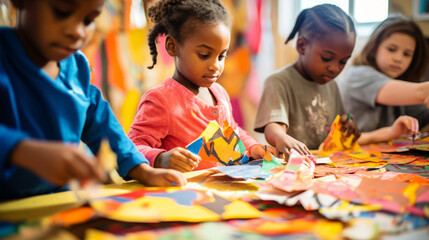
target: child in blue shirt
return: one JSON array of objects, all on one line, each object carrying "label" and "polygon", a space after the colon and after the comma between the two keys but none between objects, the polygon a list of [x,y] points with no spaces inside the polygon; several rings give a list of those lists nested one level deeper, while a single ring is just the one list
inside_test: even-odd
[{"label": "child in blue shirt", "polygon": [[173,170],[155,169],[149,166],[147,160],[136,148],[126,135],[107,102],[103,100],[100,91],[90,84],[90,68],[86,58],[79,50],[87,44],[95,29],[95,19],[100,13],[105,0],[86,0],[64,1],[40,0],[36,1],[12,1],[18,12],[17,25],[15,29],[0,27],[0,199],[19,198],[62,190],[70,179],[93,179],[101,180],[105,178],[98,163],[77,148],[81,140],[96,154],[102,139],[107,137],[113,150],[118,156],[118,173],[126,179],[133,178],[144,184],[158,186],[183,185],[186,181],[181,173]]}]

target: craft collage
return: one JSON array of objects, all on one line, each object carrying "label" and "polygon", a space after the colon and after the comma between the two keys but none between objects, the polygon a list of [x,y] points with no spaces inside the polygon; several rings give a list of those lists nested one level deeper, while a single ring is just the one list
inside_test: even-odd
[{"label": "craft collage", "polygon": [[0,0],[0,240],[133,240],[138,239],[183,240],[244,239],[280,240],[287,239],[342,240],[429,240],[429,1],[416,0],[66,0]]},{"label": "craft collage", "polygon": [[[0,204],[0,217],[3,222],[2,231],[22,229],[20,237],[35,235],[41,239],[52,235],[64,239],[211,239],[214,231],[218,239],[377,239],[383,236],[392,239],[412,239],[416,236],[427,237],[429,222],[429,157],[426,149],[429,145],[429,138],[418,139],[413,146],[409,139],[399,139],[390,144],[375,144],[362,148],[357,144],[351,149],[344,148],[345,139],[338,135],[339,129],[334,126],[324,143],[331,148],[313,151],[313,155],[304,156],[294,152],[286,165],[267,151],[263,159],[250,161],[243,157],[242,141],[230,126],[222,130],[216,122],[211,122],[199,138],[188,146],[191,151],[202,157],[204,161],[216,161],[222,166],[185,173],[188,182],[185,186],[164,188],[147,187],[135,182],[86,187],[78,190],[44,195],[11,201]],[[104,151],[112,151],[107,147]]]}]

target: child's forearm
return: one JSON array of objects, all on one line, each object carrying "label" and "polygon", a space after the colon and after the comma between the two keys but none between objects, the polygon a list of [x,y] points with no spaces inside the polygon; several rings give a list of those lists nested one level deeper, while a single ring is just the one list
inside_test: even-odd
[{"label": "child's forearm", "polygon": [[390,106],[395,105],[401,106],[405,105],[426,104],[425,100],[429,95],[429,82],[420,83],[408,82],[400,80],[391,80],[383,86],[379,91],[376,98],[377,103]]},{"label": "child's forearm", "polygon": [[265,127],[264,131],[265,137],[268,143],[272,145],[272,146],[276,146],[276,139],[277,139],[282,136],[286,135],[286,125],[284,124],[274,123],[270,123]]},{"label": "child's forearm", "polygon": [[429,97],[429,82],[425,82],[423,83],[419,83],[418,86],[419,86],[416,92],[416,96],[421,104],[426,104],[425,100]]},{"label": "child's forearm", "polygon": [[362,132],[360,137],[357,141],[358,144],[363,145],[367,145],[367,144],[383,142],[388,141],[392,139],[391,132],[391,127],[385,127],[369,132]]}]

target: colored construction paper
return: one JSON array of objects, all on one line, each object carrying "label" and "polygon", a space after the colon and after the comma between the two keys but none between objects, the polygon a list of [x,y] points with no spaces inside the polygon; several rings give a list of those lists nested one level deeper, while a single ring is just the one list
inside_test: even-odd
[{"label": "colored construction paper", "polygon": [[329,157],[325,157],[323,158],[316,158],[316,164],[321,164],[332,163],[332,161]]},{"label": "colored construction paper", "polygon": [[319,154],[323,157],[328,156],[333,153],[346,150],[353,151],[357,151],[361,149],[359,145],[356,142],[352,143],[352,141],[355,136],[354,133],[347,137],[341,130],[340,116],[338,114],[331,126],[330,131],[328,135],[324,141],[319,147]]},{"label": "colored construction paper", "polygon": [[246,153],[246,149],[236,130],[231,127],[227,121],[225,121],[223,130],[216,121],[211,121],[199,137],[187,146],[186,148],[195,154],[197,154],[201,157],[202,161],[213,161],[219,163],[219,165],[230,165],[246,163],[249,159]]},{"label": "colored construction paper", "polygon": [[203,137],[200,137],[198,138],[191,143],[186,147],[188,150],[194,154],[198,155],[203,143]]},{"label": "colored construction paper", "polygon": [[425,197],[420,198],[420,196],[424,196],[429,190],[429,185],[425,184],[401,182],[394,182],[386,180],[376,179],[363,177],[357,186],[350,184],[350,182],[344,180],[331,182],[318,182],[317,184],[313,184],[312,189],[319,193],[327,193],[337,198],[347,200],[356,203],[379,206],[384,210],[396,213],[411,213],[421,216],[425,215],[424,210],[425,206],[429,205],[426,201]]},{"label": "colored construction paper", "polygon": [[390,165],[386,165],[386,169],[390,171],[405,173],[410,173],[419,175],[426,178],[429,178],[429,169],[426,169],[425,166],[419,165],[410,165],[412,164],[404,165],[396,165],[388,164]]},{"label": "colored construction paper", "polygon": [[229,166],[223,166],[215,167],[214,169],[218,170],[233,178],[241,178],[246,179],[255,178],[266,179],[270,177],[271,177],[271,175],[266,173],[260,166],[244,165],[233,165]]},{"label": "colored construction paper", "polygon": [[267,185],[268,184],[278,189],[289,192],[294,191],[307,190],[311,185],[315,167],[315,158],[311,155],[303,155],[299,154],[296,150],[292,149],[289,158],[288,162],[284,170],[275,175],[267,181]]},{"label": "colored construction paper", "polygon": [[270,152],[266,151],[263,159],[262,168],[265,172],[271,174],[275,174],[283,170],[285,166],[284,165],[280,163],[279,159],[272,155]]},{"label": "colored construction paper", "polygon": [[84,207],[80,207],[67,210],[54,214],[45,219],[44,222],[49,224],[56,225],[69,226],[79,224],[86,222],[90,220],[96,216],[95,212],[93,208],[86,206],[82,206]]},{"label": "colored construction paper", "polygon": [[90,203],[97,213],[107,218],[128,222],[149,222],[172,221],[196,222],[209,221],[217,221],[222,219],[243,218],[252,218],[260,216],[260,212],[249,204],[240,200],[235,200],[231,201],[211,193],[204,191],[192,189],[183,189],[170,188],[162,190],[155,190],[143,189],[124,194],[102,198],[95,200]]},{"label": "colored construction paper", "polygon": [[423,144],[419,145],[407,146],[408,149],[422,151],[428,152],[429,150],[429,144]]}]

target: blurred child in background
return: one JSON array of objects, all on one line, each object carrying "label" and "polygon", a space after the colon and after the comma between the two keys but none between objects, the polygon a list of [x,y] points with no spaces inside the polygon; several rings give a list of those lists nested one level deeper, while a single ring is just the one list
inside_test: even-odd
[{"label": "blurred child in background", "polygon": [[[352,64],[348,66],[338,81],[345,109],[353,115],[360,131],[365,132],[378,130],[379,134],[375,135],[367,141],[382,140],[386,141],[398,137],[403,134],[417,134],[419,127],[419,123],[415,117],[419,118],[420,125],[425,126],[429,121],[429,110],[425,107],[429,107],[429,82],[417,83],[423,74],[427,65],[427,47],[423,34],[417,25],[412,20],[400,15],[388,17],[376,28],[363,48],[353,60]],[[406,113],[413,116],[400,116]],[[392,124],[395,128],[389,129]]]}]

